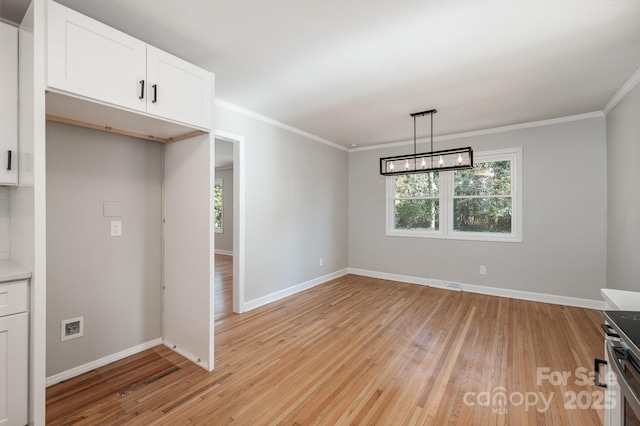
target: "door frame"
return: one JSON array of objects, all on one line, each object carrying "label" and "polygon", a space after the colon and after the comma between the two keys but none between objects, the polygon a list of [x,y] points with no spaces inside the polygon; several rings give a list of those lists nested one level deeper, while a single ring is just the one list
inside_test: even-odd
[{"label": "door frame", "polygon": [[233,228],[233,312],[238,313],[245,313],[245,238],[245,140],[243,136],[216,129],[214,135],[215,139],[219,139],[224,141],[233,143]]}]

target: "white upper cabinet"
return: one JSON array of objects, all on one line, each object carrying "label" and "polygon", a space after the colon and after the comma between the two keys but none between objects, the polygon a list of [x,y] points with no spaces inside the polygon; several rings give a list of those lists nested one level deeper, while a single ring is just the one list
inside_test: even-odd
[{"label": "white upper cabinet", "polygon": [[0,139],[0,185],[14,185],[18,183],[18,150],[18,136],[17,132],[18,126],[18,56],[17,52],[18,46],[18,29],[9,25],[0,22]]},{"label": "white upper cabinet", "polygon": [[48,6],[48,86],[50,90],[140,112],[207,131],[211,129],[211,115],[213,75],[209,72],[158,49],[104,24],[50,0]]},{"label": "white upper cabinet", "polygon": [[183,122],[196,124],[204,128],[211,128],[211,106],[212,78],[211,74],[196,66],[152,46],[147,46],[147,78],[149,83],[148,94],[147,112],[158,116]]},{"label": "white upper cabinet", "polygon": [[146,77],[146,44],[134,38],[54,2],[50,2],[48,10],[48,86],[73,94],[77,94],[108,103],[145,112],[145,100],[140,98],[141,86]]}]

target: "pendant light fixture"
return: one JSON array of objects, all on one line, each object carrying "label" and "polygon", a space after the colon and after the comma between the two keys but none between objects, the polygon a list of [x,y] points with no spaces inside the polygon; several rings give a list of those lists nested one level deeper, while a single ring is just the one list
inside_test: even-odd
[{"label": "pendant light fixture", "polygon": [[[437,112],[436,108],[431,110],[410,114],[414,122],[414,154],[380,158],[380,175],[398,175],[450,170],[468,169],[473,167],[473,151],[471,147],[459,148],[436,151],[433,150],[433,115]],[[425,116],[429,114],[431,121],[430,136],[431,146],[431,151],[424,153],[416,153],[417,140],[416,129],[416,118]]]}]

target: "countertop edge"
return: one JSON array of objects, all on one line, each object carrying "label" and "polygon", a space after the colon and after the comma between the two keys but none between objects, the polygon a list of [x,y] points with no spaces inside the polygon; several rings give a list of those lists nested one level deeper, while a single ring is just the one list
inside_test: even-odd
[{"label": "countertop edge", "polygon": [[640,292],[627,291],[614,289],[602,288],[601,291],[601,295],[607,304],[611,306],[615,310],[636,311],[640,311]]},{"label": "countertop edge", "polygon": [[13,261],[9,260],[0,260],[0,283],[31,278],[32,274],[31,272],[19,264]]}]

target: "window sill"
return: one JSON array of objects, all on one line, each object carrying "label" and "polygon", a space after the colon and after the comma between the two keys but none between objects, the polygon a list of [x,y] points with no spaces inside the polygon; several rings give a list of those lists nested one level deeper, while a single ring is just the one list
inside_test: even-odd
[{"label": "window sill", "polygon": [[519,236],[511,234],[507,235],[496,234],[498,235],[478,234],[457,232],[450,234],[445,234],[441,231],[407,231],[393,230],[386,233],[387,236],[396,237],[424,238],[429,239],[461,240],[472,241],[497,242],[522,243],[522,238]]},{"label": "window sill", "polygon": [[214,232],[217,233],[223,233],[223,230],[220,228],[214,228]]}]

